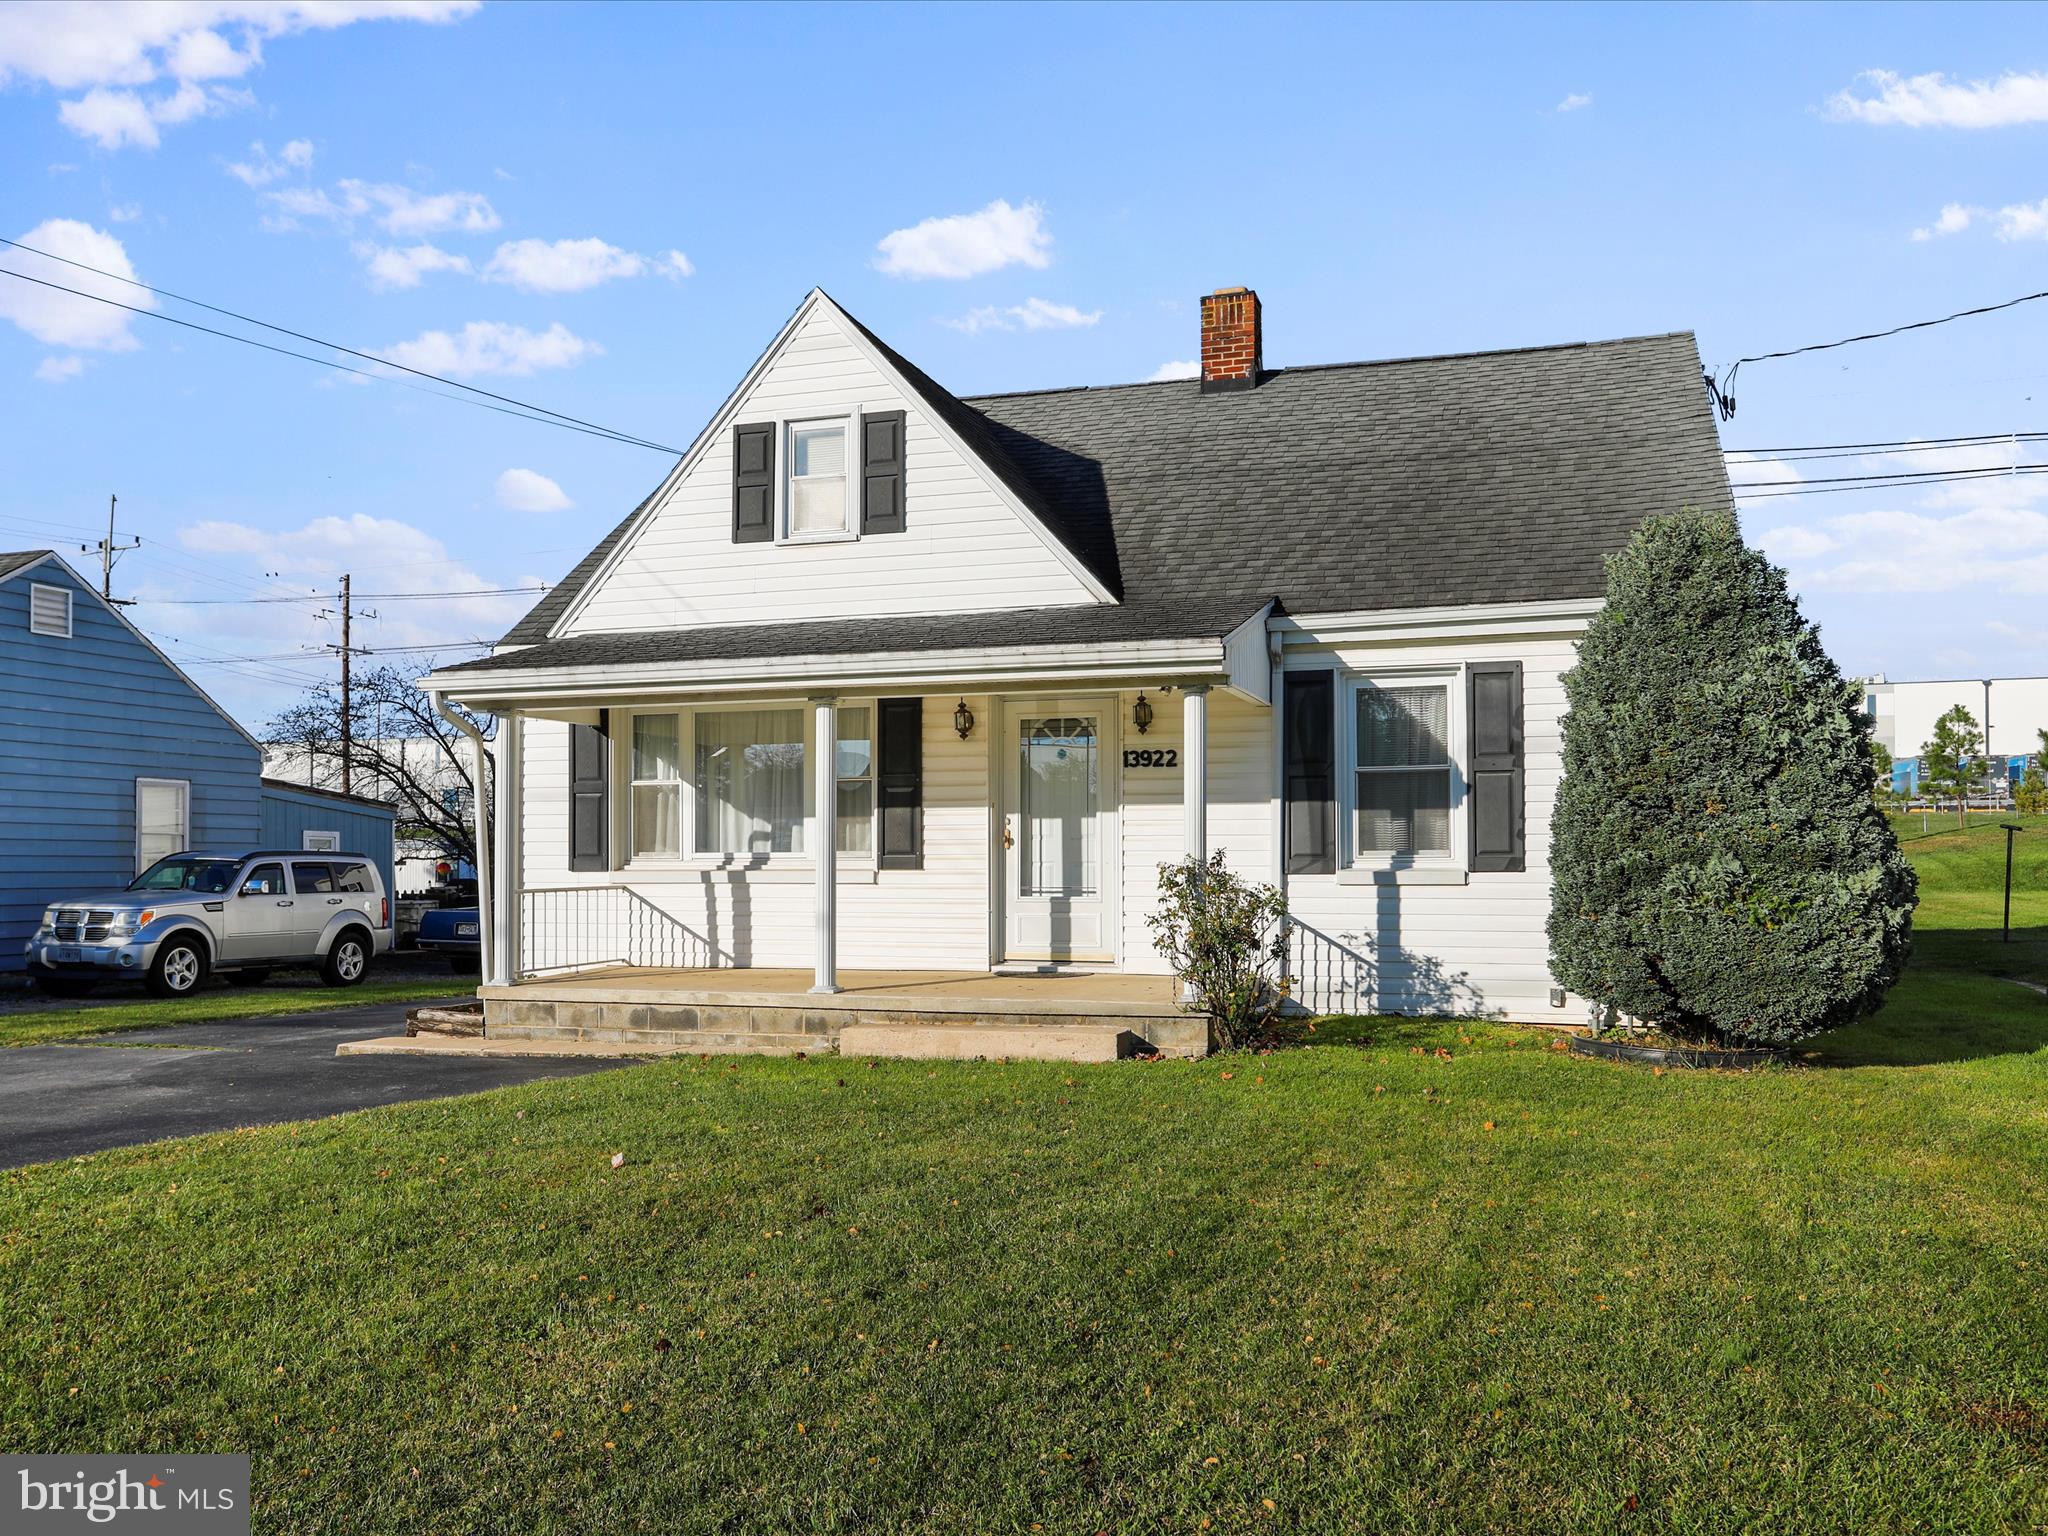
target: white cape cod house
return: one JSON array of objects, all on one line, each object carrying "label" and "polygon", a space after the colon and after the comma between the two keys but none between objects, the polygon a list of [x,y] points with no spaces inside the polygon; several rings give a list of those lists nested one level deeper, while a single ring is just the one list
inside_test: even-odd
[{"label": "white cape cod house", "polygon": [[1206,1048],[1206,1027],[1181,1013],[1147,927],[1160,863],[1207,850],[1287,892],[1294,995],[1314,1010],[1448,1012],[1561,1021],[1569,1004],[1546,970],[1547,830],[1559,769],[1560,675],[1603,592],[1603,561],[1647,514],[1731,501],[1691,335],[1266,371],[1258,296],[1235,288],[1202,299],[1200,379],[956,399],[819,291],[809,295],[668,477],[483,660],[436,671],[428,688],[499,719],[485,1000],[490,1034],[740,1049],[828,1048],[1004,1054],[1068,1029],[1061,1052]]}]

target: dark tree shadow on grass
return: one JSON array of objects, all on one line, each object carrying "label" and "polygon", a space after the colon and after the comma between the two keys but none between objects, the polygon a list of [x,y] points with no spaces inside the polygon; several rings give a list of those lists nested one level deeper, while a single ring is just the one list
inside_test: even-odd
[{"label": "dark tree shadow on grass", "polygon": [[1813,1042],[1807,1060],[1817,1066],[1923,1066],[2048,1051],[2048,997],[2002,977],[1973,971],[1937,969],[1916,962],[1877,1014]]}]

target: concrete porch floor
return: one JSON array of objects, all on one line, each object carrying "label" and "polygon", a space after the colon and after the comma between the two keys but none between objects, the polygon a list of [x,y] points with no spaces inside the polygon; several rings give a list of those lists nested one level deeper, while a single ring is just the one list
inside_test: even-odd
[{"label": "concrete porch floor", "polygon": [[812,972],[800,969],[678,969],[616,967],[479,989],[486,1013],[485,1040],[529,1046],[551,1043],[717,1052],[792,1053],[800,1050],[925,1057],[1021,1056],[1097,1061],[1153,1051],[1202,1056],[1209,1049],[1208,1020],[1179,1006],[1172,977],[1110,973],[1004,974],[966,971],[842,970],[838,994],[811,993]]}]

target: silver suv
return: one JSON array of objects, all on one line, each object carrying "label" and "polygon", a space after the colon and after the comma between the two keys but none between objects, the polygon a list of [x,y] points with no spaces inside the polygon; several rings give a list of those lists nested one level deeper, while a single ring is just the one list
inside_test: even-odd
[{"label": "silver suv", "polygon": [[362,981],[370,958],[391,949],[390,905],[377,866],[362,856],[265,851],[251,854],[179,853],[156,862],[124,891],[67,898],[50,905],[26,949],[29,972],[45,990],[75,996],[102,980],[139,975],[159,998],[189,995],[214,971],[233,984],[254,985],[279,966],[315,964],[328,986],[350,986]]}]

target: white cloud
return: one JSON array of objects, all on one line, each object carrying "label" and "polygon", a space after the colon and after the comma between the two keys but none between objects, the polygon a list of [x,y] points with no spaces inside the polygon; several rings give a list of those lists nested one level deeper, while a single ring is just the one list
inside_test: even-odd
[{"label": "white cloud", "polygon": [[549,241],[529,238],[501,244],[481,274],[485,281],[508,284],[528,293],[561,293],[582,291],[614,279],[640,276],[649,269],[648,259],[594,238]]},{"label": "white cloud", "polygon": [[1157,382],[1198,379],[1201,374],[1201,365],[1198,359],[1168,361],[1162,365],[1144,382]]},{"label": "white cloud", "polygon": [[1757,535],[1755,542],[1773,561],[1784,562],[1814,558],[1838,548],[1837,542],[1830,534],[1794,524],[1764,531]]},{"label": "white cloud", "polygon": [[[177,0],[173,3],[127,4],[90,0],[0,5],[0,87],[26,81],[84,94],[59,102],[59,117],[67,127],[111,150],[127,145],[155,148],[160,127],[251,102],[246,92],[204,83],[239,78],[261,64],[264,40],[383,18],[438,23],[455,21],[477,10],[480,0]],[[164,81],[177,82],[172,91],[145,96],[138,88]]]},{"label": "white cloud", "polygon": [[142,205],[135,203],[112,205],[108,211],[110,219],[117,223],[135,222],[143,216]]},{"label": "white cloud", "polygon": [[1580,110],[1593,104],[1592,94],[1575,92],[1567,95],[1557,104],[1555,111],[1559,113],[1568,113]]},{"label": "white cloud", "polygon": [[1905,78],[1888,69],[1865,71],[1857,78],[1875,87],[1875,94],[1858,95],[1853,88],[1836,93],[1826,104],[1826,115],[1833,120],[1887,126],[1981,129],[2048,121],[2048,75],[2037,73],[2008,73],[1993,81],[1952,82],[1940,71]]},{"label": "white cloud", "polygon": [[574,504],[553,479],[526,468],[511,468],[503,472],[495,481],[495,492],[499,505],[509,510],[530,513],[545,513],[569,510]]},{"label": "white cloud", "polygon": [[435,330],[385,348],[380,355],[393,362],[443,376],[525,375],[544,370],[573,366],[589,356],[601,355],[603,349],[595,343],[576,336],[558,321],[540,333],[500,322],[472,321],[457,334]]},{"label": "white cloud", "polygon": [[[129,331],[129,313],[92,300],[16,279],[0,284],[0,315],[46,345],[109,351],[131,350],[140,345]],[[51,219],[18,237],[21,244],[132,280],[136,274],[119,239],[76,220]],[[149,292],[22,251],[11,249],[9,265],[17,271],[143,309],[155,308]]]},{"label": "white cloud", "polygon": [[84,370],[86,360],[82,357],[74,354],[66,356],[48,356],[41,360],[35,372],[35,377],[41,381],[51,383],[62,383],[78,378]]},{"label": "white cloud", "polygon": [[261,140],[253,142],[250,147],[251,158],[248,162],[232,163],[227,166],[228,173],[250,188],[262,188],[294,172],[309,170],[313,162],[314,148],[309,140],[295,139],[287,142],[274,159]]},{"label": "white cloud", "polygon": [[1949,203],[1942,208],[1936,220],[1931,225],[1913,229],[1911,239],[1917,242],[1925,242],[1935,238],[1949,236],[1963,232],[1983,210],[1969,205]]},{"label": "white cloud", "polygon": [[279,213],[267,222],[276,230],[296,228],[300,219],[323,220],[344,228],[366,215],[388,233],[406,238],[441,232],[482,233],[497,229],[502,221],[486,197],[478,193],[460,191],[425,193],[400,185],[344,179],[331,191],[314,187],[287,188],[265,193],[265,198]]},{"label": "white cloud", "polygon": [[400,248],[359,242],[354,253],[363,261],[371,286],[379,291],[417,288],[426,274],[443,271],[469,273],[473,268],[468,258],[426,243]]},{"label": "white cloud", "polygon": [[[528,583],[489,578],[464,560],[454,559],[441,539],[401,520],[358,513],[348,516],[323,516],[293,529],[268,529],[226,520],[203,521],[179,529],[176,538],[183,549],[233,570],[308,590],[332,591],[342,571],[401,572],[405,590],[459,592]],[[383,605],[375,620],[358,615],[354,639],[371,649],[497,636],[535,601],[532,593],[487,597],[461,597]],[[326,645],[335,638],[332,627],[299,604],[170,609],[183,633],[235,639],[245,653],[273,652],[296,645]],[[146,605],[154,597],[186,594],[142,587],[135,595]]]},{"label": "white cloud", "polygon": [[929,218],[911,227],[894,231],[878,242],[877,268],[886,274],[912,278],[967,278],[1015,264],[1041,269],[1049,265],[1052,239],[1043,226],[1043,211],[1035,202],[1014,208],[1005,200],[995,200],[976,213]]},{"label": "white cloud", "polygon": [[[1940,593],[1974,586],[2014,594],[2048,594],[2048,512],[2011,507],[1979,506],[1945,516],[1922,511],[1888,510],[1843,514],[1825,519],[1824,531],[1847,558],[1801,571],[1798,580],[1802,588],[1864,593]],[[1789,550],[1786,558],[1802,558]]]},{"label": "white cloud", "polygon": [[949,326],[970,335],[992,330],[1007,331],[1087,328],[1097,324],[1104,313],[1100,309],[1085,312],[1075,307],[1033,297],[1018,305],[1004,306],[981,306],[960,317],[943,321]]}]

